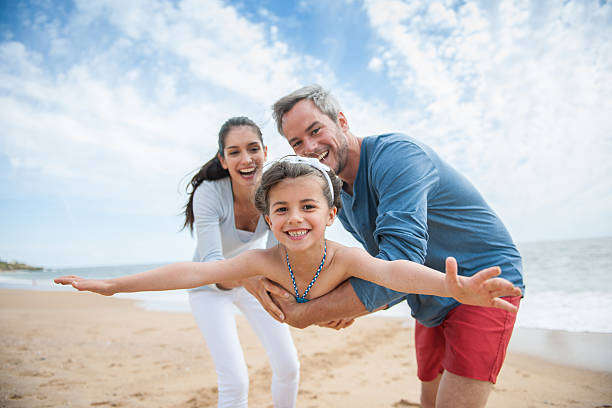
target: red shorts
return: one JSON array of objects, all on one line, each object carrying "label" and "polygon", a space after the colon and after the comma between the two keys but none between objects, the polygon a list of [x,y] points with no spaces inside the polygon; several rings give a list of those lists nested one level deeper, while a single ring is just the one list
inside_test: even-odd
[{"label": "red shorts", "polygon": [[[462,304],[450,311],[440,326],[429,328],[415,322],[415,341],[419,380],[426,382],[432,381],[445,370],[460,376],[495,383],[505,357],[506,351],[517,315],[497,308],[471,306]],[[518,307],[521,296],[503,298]]]}]

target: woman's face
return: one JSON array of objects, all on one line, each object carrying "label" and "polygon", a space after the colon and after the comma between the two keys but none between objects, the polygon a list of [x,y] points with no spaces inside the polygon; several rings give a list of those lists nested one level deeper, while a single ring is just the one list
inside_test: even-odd
[{"label": "woman's face", "polygon": [[225,144],[223,152],[224,157],[218,156],[223,167],[229,171],[232,183],[251,188],[255,188],[259,182],[262,172],[262,168],[267,156],[267,148],[263,146],[256,132],[249,126],[238,126],[231,129],[225,137]]}]

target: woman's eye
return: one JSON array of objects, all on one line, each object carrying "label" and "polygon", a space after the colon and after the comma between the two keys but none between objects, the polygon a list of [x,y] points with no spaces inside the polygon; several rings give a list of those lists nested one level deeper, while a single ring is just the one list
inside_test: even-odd
[{"label": "woman's eye", "polygon": [[233,152],[229,152],[230,157],[231,156],[234,156],[238,154],[240,152],[236,151],[231,151]]},{"label": "woman's eye", "polygon": [[320,128],[316,128],[314,129],[313,129],[311,134],[314,135],[316,135],[320,130]]},{"label": "woman's eye", "polygon": [[299,146],[302,142],[301,141],[297,141],[293,143],[292,147],[295,148]]},{"label": "woman's eye", "polygon": [[260,151],[260,148],[259,147],[255,147],[251,149],[251,152],[255,153]]}]

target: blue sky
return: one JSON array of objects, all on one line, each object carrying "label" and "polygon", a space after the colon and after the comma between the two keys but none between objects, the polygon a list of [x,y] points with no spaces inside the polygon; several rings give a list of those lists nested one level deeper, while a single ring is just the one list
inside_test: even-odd
[{"label": "blue sky", "polygon": [[[504,221],[517,242],[612,235],[612,5],[607,1],[414,1],[374,0],[229,2],[201,0],[22,1],[0,2],[0,258],[51,267],[163,262],[190,259],[195,243],[186,231],[181,232],[185,177],[214,154],[218,128],[229,116],[248,115],[261,125],[272,159],[290,152],[274,128],[269,107],[277,98],[301,86],[317,82],[332,90],[340,101],[353,132],[359,136],[394,131],[409,133],[430,145],[474,183]],[[352,243],[337,224],[329,236]]]}]

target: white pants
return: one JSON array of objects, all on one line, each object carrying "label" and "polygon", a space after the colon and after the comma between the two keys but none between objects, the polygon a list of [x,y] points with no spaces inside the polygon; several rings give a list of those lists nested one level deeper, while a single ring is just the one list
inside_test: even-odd
[{"label": "white pants", "polygon": [[265,311],[256,298],[243,288],[237,288],[227,291],[209,289],[190,291],[189,296],[192,313],[205,339],[213,359],[218,378],[218,408],[247,408],[249,381],[247,368],[237,331],[234,304],[243,313],[262,343],[267,353],[273,373],[271,388],[274,406],[276,408],[295,407],[299,380],[299,363],[297,353],[288,326],[275,320]]}]

